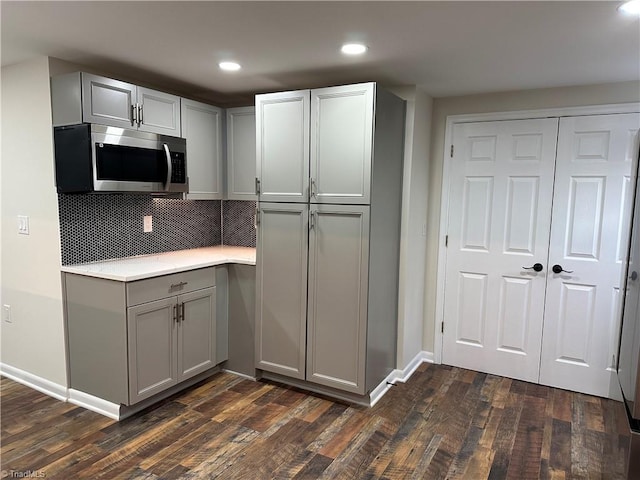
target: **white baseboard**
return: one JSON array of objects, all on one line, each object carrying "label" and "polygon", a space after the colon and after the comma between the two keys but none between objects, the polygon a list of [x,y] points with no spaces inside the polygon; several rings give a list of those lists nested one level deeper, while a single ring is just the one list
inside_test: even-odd
[{"label": "white baseboard", "polygon": [[370,396],[370,402],[369,406],[372,407],[380,400],[393,385],[392,385],[396,380],[397,376],[400,371],[396,369],[391,372],[376,388],[371,391]]},{"label": "white baseboard", "polygon": [[62,401],[66,401],[68,397],[68,392],[67,387],[53,382],[12,366],[0,362],[0,374],[17,382],[45,394]]},{"label": "white baseboard", "polygon": [[251,376],[246,374],[227,369],[221,369],[221,371],[232,374],[233,375],[244,378],[250,380],[255,381],[259,380],[254,376]]},{"label": "white baseboard", "polygon": [[431,352],[421,351],[414,357],[404,369],[394,369],[370,394],[370,406],[373,407],[396,382],[406,383],[418,367],[423,363],[434,363],[434,354]]},{"label": "white baseboard", "polygon": [[73,404],[103,415],[117,421],[121,419],[120,410],[121,406],[119,405],[80,391],[72,389],[69,389],[68,402]]}]

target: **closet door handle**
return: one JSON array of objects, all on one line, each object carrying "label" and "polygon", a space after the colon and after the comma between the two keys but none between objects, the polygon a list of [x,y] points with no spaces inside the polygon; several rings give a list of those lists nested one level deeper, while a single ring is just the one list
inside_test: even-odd
[{"label": "closet door handle", "polygon": [[568,273],[573,273],[573,271],[570,271],[564,270],[562,266],[558,264],[554,264],[552,268],[553,273],[558,274],[563,273],[561,272]]},{"label": "closet door handle", "polygon": [[537,272],[541,272],[543,269],[543,265],[540,263],[535,263],[534,265],[529,267],[524,267],[524,266],[521,268],[528,270],[532,269]]}]

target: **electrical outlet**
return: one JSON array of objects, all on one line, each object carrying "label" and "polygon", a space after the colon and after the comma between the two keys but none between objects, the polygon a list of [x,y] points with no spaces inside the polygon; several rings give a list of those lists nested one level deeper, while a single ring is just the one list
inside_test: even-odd
[{"label": "electrical outlet", "polygon": [[11,310],[11,306],[7,304],[3,304],[2,312],[3,320],[8,323],[12,323]]},{"label": "electrical outlet", "polygon": [[17,216],[18,222],[18,233],[24,235],[29,235],[29,216],[19,215]]},{"label": "electrical outlet", "polygon": [[153,217],[150,215],[146,216],[144,216],[144,232],[152,232],[153,230]]}]

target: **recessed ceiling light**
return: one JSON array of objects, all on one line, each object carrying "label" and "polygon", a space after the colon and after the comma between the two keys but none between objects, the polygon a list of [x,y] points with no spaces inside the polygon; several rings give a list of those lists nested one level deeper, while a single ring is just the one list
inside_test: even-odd
[{"label": "recessed ceiling light", "polygon": [[640,15],[640,0],[631,0],[624,3],[618,7],[618,11],[624,14],[629,15]]},{"label": "recessed ceiling light", "polygon": [[219,65],[220,69],[227,71],[237,71],[241,69],[241,65],[235,62],[227,61],[223,61],[225,62],[220,62]]},{"label": "recessed ceiling light", "polygon": [[341,52],[348,55],[357,55],[362,54],[366,52],[368,48],[366,45],[358,43],[350,43],[344,44],[341,48]]}]

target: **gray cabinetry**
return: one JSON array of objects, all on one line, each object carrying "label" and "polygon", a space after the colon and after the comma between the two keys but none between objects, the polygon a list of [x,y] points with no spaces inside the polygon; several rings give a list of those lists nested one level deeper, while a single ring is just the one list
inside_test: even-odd
[{"label": "gray cabinetry", "polygon": [[375,84],[371,83],[333,87],[311,90],[311,136],[310,163],[311,203],[332,203],[369,204],[372,157],[372,145]]},{"label": "gray cabinetry", "polygon": [[369,242],[369,206],[348,205],[312,205],[310,210],[309,249],[307,340],[307,380],[354,393],[364,394],[366,351]]},{"label": "gray cabinetry", "polygon": [[[132,128],[134,116],[133,107],[136,103],[137,94],[135,85],[117,80],[84,73],[75,73],[68,76],[52,79],[53,85],[65,78],[71,83],[80,74],[82,82],[82,121],[89,123],[94,123],[125,128]],[[54,107],[54,125],[56,122]],[[77,120],[71,123],[79,123]],[[53,100],[55,101],[55,94]]]},{"label": "gray cabinetry", "polygon": [[257,200],[256,189],[256,134],[255,107],[240,107],[227,109],[226,113],[227,143],[227,193],[226,198],[234,200],[246,200],[253,201]]},{"label": "gray cabinetry", "polygon": [[180,98],[174,95],[138,86],[117,80],[81,72],[76,72],[51,78],[53,126],[76,124],[85,122],[132,129],[173,136],[180,136]]},{"label": "gray cabinetry", "polygon": [[216,358],[217,342],[216,301],[216,268],[211,267],[131,282],[122,282],[66,273],[65,278],[66,313],[69,343],[70,387],[114,403],[131,405],[150,397],[211,368],[227,358]]},{"label": "gray cabinetry", "polygon": [[221,199],[223,195],[223,156],[222,152],[223,110],[217,107],[186,99],[182,99],[181,107],[182,135],[187,141],[187,149],[189,184],[188,199],[202,200]]},{"label": "gray cabinetry", "polygon": [[[395,367],[397,324],[400,228],[404,133],[404,101],[370,83],[256,96],[258,174],[260,185],[258,212],[256,336],[256,368],[296,379],[361,396],[371,392]],[[304,196],[305,181],[309,181],[309,196]],[[309,98],[309,123],[304,112]],[[308,137],[305,132],[310,132],[309,151],[304,147]],[[308,245],[308,257],[299,257]],[[300,311],[306,301],[308,310]],[[275,203],[286,200],[296,203]]]},{"label": "gray cabinetry", "polygon": [[256,96],[256,165],[259,184],[259,200],[270,202],[307,202],[309,197],[309,129],[310,101],[309,90],[259,95]]},{"label": "gray cabinetry", "polygon": [[261,369],[300,379],[305,379],[305,352],[307,293],[308,214],[308,205],[298,203],[284,204],[270,204],[261,206],[258,216],[259,227],[257,232],[256,291],[257,316],[256,321],[256,366]]}]

